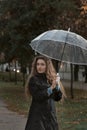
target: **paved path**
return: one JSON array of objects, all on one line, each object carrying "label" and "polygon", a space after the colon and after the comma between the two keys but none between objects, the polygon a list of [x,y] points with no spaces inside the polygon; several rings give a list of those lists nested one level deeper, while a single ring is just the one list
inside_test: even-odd
[{"label": "paved path", "polygon": [[26,123],[26,119],[23,115],[19,115],[15,112],[13,112],[7,109],[6,105],[1,99],[0,102],[0,130],[24,130],[24,128]]}]

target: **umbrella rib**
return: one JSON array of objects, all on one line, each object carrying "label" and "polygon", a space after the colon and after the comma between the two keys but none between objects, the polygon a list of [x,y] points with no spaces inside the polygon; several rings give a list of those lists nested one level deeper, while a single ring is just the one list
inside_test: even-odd
[{"label": "umbrella rib", "polygon": [[64,53],[65,48],[66,46],[66,42],[68,37],[69,31],[68,32],[66,36],[65,43],[64,45],[62,54],[60,60],[61,62],[59,68],[59,70],[62,62],[62,61]]}]

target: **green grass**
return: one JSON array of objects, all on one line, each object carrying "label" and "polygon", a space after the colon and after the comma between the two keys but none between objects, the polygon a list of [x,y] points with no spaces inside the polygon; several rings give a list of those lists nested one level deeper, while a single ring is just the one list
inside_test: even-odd
[{"label": "green grass", "polygon": [[[8,72],[0,72],[0,81],[7,81],[12,80],[10,81],[15,81],[15,72],[11,71],[10,73]],[[17,73],[17,79],[18,81],[22,81],[23,79],[22,73]]]},{"label": "green grass", "polygon": [[87,100],[85,99],[83,100],[79,99],[81,100],[77,100],[73,99],[75,100],[69,100],[64,102],[64,104],[62,104],[58,103],[57,106],[59,115],[58,116],[60,126],[61,130],[87,130]]},{"label": "green grass", "polygon": [[[74,94],[75,98],[73,99],[68,98],[70,97],[70,91],[68,88],[66,91],[68,97],[67,100],[66,99],[63,103],[61,102],[56,102],[56,106],[58,119],[59,125],[60,126],[60,130],[87,130],[87,91],[81,90],[74,90]],[[7,82],[0,82],[0,98],[4,99],[4,100],[8,105],[8,109],[10,109],[14,111],[17,111],[18,113],[27,115],[28,113],[28,111],[30,104],[31,101],[26,101],[25,95],[24,92],[24,88],[21,82],[17,82],[19,83],[16,85],[14,83],[10,82],[11,83]]]},{"label": "green grass", "polygon": [[25,96],[24,92],[24,88],[22,82],[18,82],[16,86],[15,83],[9,82],[0,82],[0,96],[3,100],[4,98],[4,101],[8,104],[8,108],[14,111],[17,111],[18,113],[25,114],[27,113],[29,104],[28,101],[27,102]]},{"label": "green grass", "polygon": [[70,91],[67,87],[66,92],[68,97],[67,100],[64,101],[64,103],[56,103],[57,108],[57,112],[60,126],[60,130],[87,130],[87,91],[82,90],[78,89],[74,89],[74,99],[70,99]]}]

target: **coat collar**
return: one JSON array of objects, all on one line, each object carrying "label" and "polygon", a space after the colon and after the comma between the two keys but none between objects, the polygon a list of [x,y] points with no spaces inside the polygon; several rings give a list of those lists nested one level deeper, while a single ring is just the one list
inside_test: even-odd
[{"label": "coat collar", "polygon": [[37,73],[36,76],[39,77],[46,78],[46,73]]}]

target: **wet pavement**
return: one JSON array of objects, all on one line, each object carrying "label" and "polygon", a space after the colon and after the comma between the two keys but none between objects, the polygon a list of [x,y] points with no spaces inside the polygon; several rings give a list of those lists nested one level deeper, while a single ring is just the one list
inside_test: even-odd
[{"label": "wet pavement", "polygon": [[26,119],[24,115],[20,115],[15,112],[13,112],[7,109],[7,105],[0,99],[0,130],[24,130],[26,121]]}]

